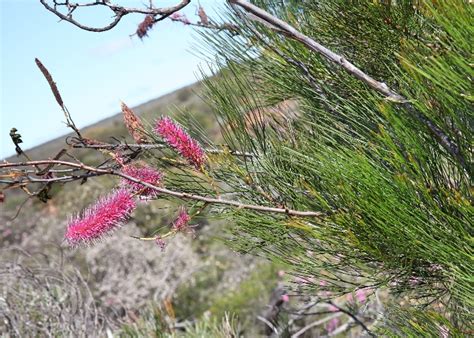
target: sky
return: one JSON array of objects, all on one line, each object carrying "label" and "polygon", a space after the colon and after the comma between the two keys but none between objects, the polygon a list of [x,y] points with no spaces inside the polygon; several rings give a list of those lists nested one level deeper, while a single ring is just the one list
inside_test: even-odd
[{"label": "sky", "polygon": [[[0,0],[0,53],[1,57],[0,132],[0,159],[14,154],[14,147],[9,136],[10,128],[17,128],[23,139],[22,148],[27,149],[69,132],[64,123],[64,117],[52,94],[46,81],[35,64],[36,56],[49,69],[76,124],[80,128],[101,120],[118,112],[121,100],[132,107],[197,81],[198,65],[204,63],[193,51],[198,43],[198,36],[191,27],[167,20],[158,23],[143,41],[136,37],[130,37],[144,17],[140,15],[128,15],[112,30],[101,33],[83,31],[67,22],[60,22],[56,16],[48,11],[36,0]],[[99,25],[108,23],[111,18],[110,13],[88,7],[82,9],[81,22]],[[214,10],[222,7],[224,0],[199,0],[211,17]],[[196,14],[197,1],[192,0],[190,5],[182,11],[192,21],[198,21]],[[126,1],[114,0],[114,2],[138,8],[149,2],[144,0]],[[154,2],[163,6],[176,4],[179,0],[162,0]]]}]

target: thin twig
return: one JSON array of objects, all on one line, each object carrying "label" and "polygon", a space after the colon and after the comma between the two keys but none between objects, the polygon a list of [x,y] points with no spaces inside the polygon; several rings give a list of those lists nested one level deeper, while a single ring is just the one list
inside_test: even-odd
[{"label": "thin twig", "polygon": [[344,313],[353,319],[355,323],[356,323],[362,327],[371,337],[375,337],[375,336],[369,328],[359,319],[351,312],[347,310],[342,307],[337,305],[331,301],[327,302],[327,303],[333,306],[343,313]]},{"label": "thin twig", "polygon": [[[123,150],[136,148],[149,150],[152,149],[162,149],[168,147],[164,144],[112,144],[108,143],[94,144],[90,144],[76,143],[71,146],[74,148],[102,149],[113,150]],[[235,150],[228,149],[224,149],[206,148],[205,152],[209,154],[228,154],[236,156],[249,157],[253,157],[256,156],[252,153],[246,152],[242,152]]]},{"label": "thin twig", "polygon": [[263,322],[277,335],[279,334],[278,330],[270,321],[265,318],[261,316],[257,316],[257,319]]},{"label": "thin twig", "polygon": [[338,317],[342,316],[342,313],[337,313],[333,315],[325,317],[322,319],[309,324],[304,327],[291,336],[291,338],[297,338],[304,334],[307,331],[316,326],[318,326],[328,321]]},{"label": "thin twig", "polygon": [[[121,20],[124,16],[131,13],[135,13],[156,16],[162,16],[155,20],[159,21],[162,20],[185,7],[192,1],[190,0],[182,0],[177,5],[165,8],[157,8],[153,7],[145,8],[134,8],[118,6],[105,1],[95,1],[84,4],[74,4],[72,9],[70,7],[68,14],[61,13],[56,7],[58,4],[53,0],[54,6],[50,5],[47,0],[40,0],[40,3],[49,11],[53,13],[61,19],[70,23],[84,30],[95,32],[102,32],[107,31],[115,27]],[[86,7],[88,6],[101,6],[109,8],[114,14],[115,19],[107,25],[102,27],[92,27],[82,24],[74,19],[72,15],[72,11],[79,7]],[[66,3],[61,5],[66,6]]]}]

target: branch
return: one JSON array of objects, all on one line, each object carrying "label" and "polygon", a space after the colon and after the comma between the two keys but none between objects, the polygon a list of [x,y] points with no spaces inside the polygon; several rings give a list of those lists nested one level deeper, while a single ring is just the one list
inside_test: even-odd
[{"label": "branch", "polygon": [[46,164],[50,164],[61,165],[75,168],[79,168],[88,171],[104,175],[105,174],[113,175],[121,177],[133,182],[140,184],[163,194],[186,200],[195,200],[215,204],[219,204],[231,206],[240,209],[246,209],[272,213],[285,214],[290,216],[311,217],[322,217],[325,215],[321,212],[313,211],[302,211],[283,208],[268,207],[259,205],[246,204],[235,201],[221,199],[192,194],[171,190],[166,188],[158,187],[128,175],[124,174],[119,171],[112,169],[101,169],[85,165],[86,164],[57,160],[40,160],[38,161],[33,161],[10,163],[9,162],[0,164],[0,169],[7,168],[31,166]]},{"label": "branch", "polygon": [[[80,148],[97,149],[117,150],[138,149],[143,149],[147,150],[156,149],[162,149],[168,147],[164,144],[112,144],[110,143],[92,144],[74,143],[72,147],[82,149]],[[236,150],[226,149],[217,149],[205,148],[205,152],[209,154],[228,154],[236,156],[247,157],[254,157],[255,154],[247,152],[241,152]]]},{"label": "branch", "polygon": [[391,89],[384,83],[376,80],[358,68],[342,56],[335,53],[297,30],[289,24],[258,7],[244,0],[228,0],[231,5],[236,5],[257,18],[259,22],[262,20],[269,24],[268,27],[282,33],[291,38],[300,42],[313,51],[323,56],[323,57],[346,70],[350,74],[367,84],[370,87],[385,96],[387,100],[401,104],[405,109],[428,128],[445,150],[455,158],[456,158],[464,169],[469,170],[467,163],[460,151],[458,146],[435,123],[419,112],[412,106],[406,98]]},{"label": "branch", "polygon": [[[183,0],[174,6],[163,8],[157,8],[153,7],[145,8],[137,8],[125,7],[112,4],[108,1],[103,0],[101,1],[95,1],[83,4],[71,3],[67,0],[63,3],[58,4],[55,0],[53,0],[54,6],[50,5],[47,0],[40,0],[40,3],[49,11],[53,13],[61,19],[70,23],[84,30],[94,32],[102,32],[107,31],[115,27],[125,15],[132,13],[142,14],[155,16],[159,15],[161,16],[157,21],[161,20],[178,11],[187,6],[192,0]],[[96,28],[81,24],[72,17],[72,14],[74,10],[80,7],[89,7],[91,6],[104,6],[108,8],[113,12],[115,17],[112,22],[105,26]],[[68,7],[68,13],[66,14],[61,13],[57,8],[57,6]]]}]

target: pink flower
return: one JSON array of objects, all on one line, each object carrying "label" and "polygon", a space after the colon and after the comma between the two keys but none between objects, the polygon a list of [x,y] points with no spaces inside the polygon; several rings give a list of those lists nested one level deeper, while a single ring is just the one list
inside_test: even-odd
[{"label": "pink flower", "polygon": [[[140,166],[128,165],[122,168],[122,173],[142,181],[156,186],[160,184],[163,178],[163,174],[155,169],[148,166]],[[141,196],[150,197],[155,197],[159,194],[157,191],[151,188],[146,187],[142,184],[131,181],[127,179],[123,178],[121,184],[122,187],[128,187],[132,192],[137,193],[139,192]]]},{"label": "pink flower", "polygon": [[288,294],[285,294],[281,296],[281,300],[286,303],[289,302],[290,299]]},{"label": "pink flower", "polygon": [[65,238],[69,245],[90,244],[100,239],[120,226],[122,222],[126,220],[134,210],[136,206],[132,193],[126,189],[117,189],[108,195],[102,198],[93,205],[84,210],[82,213],[76,216],[70,221],[66,231]]},{"label": "pink flower", "polygon": [[358,289],[356,292],[356,297],[359,303],[365,303],[366,301],[366,291],[363,289]]},{"label": "pink flower", "polygon": [[279,278],[280,276],[280,278],[284,277],[285,273],[285,271],[283,270],[279,270],[277,274]]},{"label": "pink flower", "polygon": [[337,329],[339,322],[339,318],[334,318],[329,321],[330,322],[326,325],[326,329],[328,332],[329,333],[333,332],[336,328]]},{"label": "pink flower", "polygon": [[175,21],[179,21],[186,25],[189,25],[191,23],[187,17],[186,16],[186,15],[175,12],[170,17],[171,20]]},{"label": "pink flower", "polygon": [[183,129],[183,128],[173,121],[168,117],[164,117],[157,121],[154,130],[160,136],[173,148],[182,156],[185,158],[198,169],[200,169],[204,163],[205,159],[205,155],[204,151],[197,141],[191,138]]},{"label": "pink flower", "polygon": [[176,219],[173,223],[172,228],[174,231],[187,232],[192,232],[192,231],[188,226],[189,222],[191,218],[184,208],[181,208],[179,212],[178,216]]}]

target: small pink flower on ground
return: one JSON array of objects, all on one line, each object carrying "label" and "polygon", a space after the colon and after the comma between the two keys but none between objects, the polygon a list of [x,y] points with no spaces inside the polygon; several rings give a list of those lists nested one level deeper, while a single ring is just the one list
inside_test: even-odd
[{"label": "small pink flower on ground", "polygon": [[334,318],[330,320],[326,326],[326,329],[328,332],[329,333],[333,332],[338,327],[339,323],[339,318]]},{"label": "small pink flower on ground", "polygon": [[360,289],[356,291],[356,297],[359,303],[363,303],[362,304],[366,302],[366,291],[364,289]]},{"label": "small pink flower on ground", "polygon": [[329,311],[334,312],[338,312],[340,311],[339,308],[338,308],[334,305],[331,304],[329,307]]},{"label": "small pink flower on ground", "polygon": [[[151,167],[143,165],[143,166],[128,165],[122,168],[122,173],[152,185],[157,186],[160,184],[163,178],[163,174],[157,170]],[[129,188],[132,192],[136,193],[140,193],[141,196],[150,197],[155,197],[159,194],[156,190],[147,187],[140,183],[137,183],[124,178],[123,178],[120,186]]]},{"label": "small pink flower on ground", "polygon": [[285,271],[281,270],[279,270],[277,274],[278,276],[278,277],[282,278],[285,274]]},{"label": "small pink flower on ground", "polygon": [[182,127],[168,117],[164,117],[157,121],[154,130],[160,136],[174,149],[198,170],[203,166],[205,159],[205,155],[204,151],[197,141],[193,139],[184,131]]},{"label": "small pink flower on ground", "polygon": [[90,244],[102,238],[119,227],[128,218],[135,208],[136,204],[132,194],[128,189],[118,189],[113,191],[108,195],[100,199],[93,205],[84,210],[82,213],[74,217],[69,223],[65,236],[66,241],[69,245]]},{"label": "small pink flower on ground", "polygon": [[194,232],[188,226],[191,219],[191,218],[187,212],[184,208],[181,208],[179,212],[178,216],[172,225],[172,230],[179,232]]},{"label": "small pink flower on ground", "polygon": [[319,285],[323,287],[328,285],[327,281],[323,280],[322,279],[319,283]]},{"label": "small pink flower on ground", "polygon": [[166,246],[166,242],[160,237],[162,236],[157,236],[155,240],[155,243],[159,246],[162,251],[164,251],[164,250]]},{"label": "small pink flower on ground", "polygon": [[286,303],[289,302],[290,299],[288,294],[285,294],[281,296],[281,300]]}]

